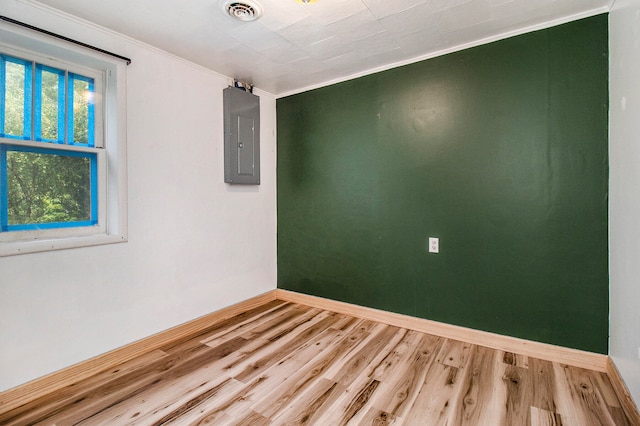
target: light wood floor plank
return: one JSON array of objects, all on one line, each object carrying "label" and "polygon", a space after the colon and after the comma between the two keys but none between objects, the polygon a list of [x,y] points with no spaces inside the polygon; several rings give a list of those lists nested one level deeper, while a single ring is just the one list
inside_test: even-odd
[{"label": "light wood floor plank", "polygon": [[378,325],[373,329],[369,338],[363,340],[363,344],[354,349],[348,358],[343,359],[343,363],[337,364],[327,370],[325,377],[348,387],[358,376],[362,374],[363,370],[368,369],[365,373],[368,377],[381,360],[402,338],[407,331],[395,327],[383,325]]},{"label": "light wood floor plank", "polygon": [[630,425],[607,374],[446,338],[289,302],[271,301],[234,317],[225,319],[129,361],[3,414],[0,419],[2,425],[274,425],[449,425],[533,425]]},{"label": "light wood floor plank", "polygon": [[457,368],[462,368],[468,360],[472,346],[472,345],[464,342],[446,339],[438,356],[437,362]]},{"label": "light wood floor plank", "polygon": [[[235,337],[242,337],[248,340],[251,336],[250,331],[254,328],[259,327],[264,323],[270,328],[279,322],[283,322],[290,318],[297,316],[301,310],[307,311],[311,309],[304,309],[299,306],[293,306],[289,304],[283,304],[274,306],[270,309],[229,326],[218,329],[210,333],[199,342],[213,347]],[[260,332],[255,333],[260,335]]]},{"label": "light wood floor plank", "polygon": [[574,391],[574,395],[579,396],[584,412],[589,413],[588,418],[597,419],[597,422],[602,425],[615,425],[615,422],[610,414],[598,382],[595,375],[586,370],[578,368],[565,368],[564,371],[568,380]]},{"label": "light wood floor plank", "polygon": [[393,416],[394,423],[398,419],[406,416],[417,397],[428,370],[429,364],[435,361],[435,355],[442,345],[442,339],[434,336],[426,335],[420,333],[418,342],[411,347],[411,351],[406,358],[399,361],[393,373],[386,377],[378,376],[384,383],[384,392],[378,393],[372,403],[379,411],[379,415],[389,414],[386,421],[391,422]]},{"label": "light wood floor plank", "polygon": [[520,424],[525,425],[530,423],[530,412],[529,407],[531,407],[533,402],[533,381],[529,370],[504,364],[506,365],[502,377],[502,381],[507,390],[506,413],[506,424]]},{"label": "light wood floor plank", "polygon": [[505,419],[501,409],[506,399],[506,394],[495,390],[499,388],[497,372],[499,365],[497,361],[500,352],[482,347],[475,346],[470,354],[471,361],[464,370],[461,379],[460,402],[457,406],[458,410],[455,417],[460,425],[480,425],[501,424]]},{"label": "light wood floor plank", "polygon": [[533,387],[533,397],[531,405],[541,410],[555,414],[559,413],[557,403],[555,397],[555,375],[552,363],[548,361],[531,358],[529,368],[532,379]]},{"label": "light wood floor plank", "polygon": [[377,426],[390,425],[400,425],[403,420],[390,413],[385,412],[378,409],[374,407],[370,407],[366,412],[362,418],[357,424],[362,425],[373,425]]},{"label": "light wood floor plank", "polygon": [[367,337],[369,333],[366,327],[357,327],[362,320],[351,324],[354,329],[341,329],[332,337],[332,341],[307,363],[301,367],[276,388],[267,394],[251,408],[269,419],[275,419],[283,409],[307,389],[316,381],[320,379],[324,371],[340,357],[351,350],[358,342]]},{"label": "light wood floor plank", "polygon": [[337,399],[346,389],[337,383],[324,378],[319,378],[305,391],[304,391],[285,408],[274,421],[275,424],[288,425],[300,425],[323,424],[319,422],[320,418]]},{"label": "light wood floor plank", "polygon": [[[216,348],[201,345],[202,350],[195,356],[173,365],[165,371],[157,375],[155,380],[147,386],[139,388],[139,391],[116,404],[111,404],[92,416],[87,424],[153,424],[156,418],[160,418],[172,410],[172,406],[186,404],[189,399],[197,397],[198,392],[204,392],[219,385],[229,379],[219,374],[208,374],[207,366],[212,362],[225,357],[239,350],[250,342],[240,338],[235,338]],[[166,401],[166,395],[173,395],[170,401]],[[73,419],[74,424],[78,419]]]},{"label": "light wood floor plank", "polygon": [[[259,402],[268,397],[275,390],[277,393],[281,384],[285,382],[289,383],[291,378],[297,372],[304,368],[309,361],[319,355],[324,349],[328,347],[336,337],[339,332],[329,328],[324,331],[315,339],[301,349],[293,353],[284,359],[278,361],[265,370],[259,376],[256,380],[260,380],[260,384],[251,395],[246,395],[232,407],[229,407],[226,411],[234,417],[249,410],[253,410],[253,406],[260,406]],[[278,408],[274,407],[276,413]]]},{"label": "light wood floor plank", "polygon": [[531,406],[531,426],[560,426],[563,424],[559,414]]},{"label": "light wood floor plank", "polygon": [[[271,343],[268,347],[269,351],[261,354],[262,356],[249,364],[244,369],[232,376],[238,380],[246,383],[257,377],[266,370],[275,365],[281,365],[288,360],[290,366],[292,358],[298,361],[292,365],[296,365],[300,362],[304,362],[304,358],[299,353],[309,354],[314,354],[322,348],[314,348],[311,346],[317,343],[314,339],[323,340],[327,345],[329,339],[335,336],[335,330],[329,328],[336,320],[336,314],[330,314],[318,321],[311,326],[293,331],[283,338],[278,340],[277,343]],[[323,336],[323,334],[331,334],[327,336]],[[318,317],[324,316],[321,313]]]},{"label": "light wood floor plank", "polygon": [[503,355],[503,361],[504,363],[523,368],[528,368],[528,357],[523,355],[517,354],[510,352],[501,352]]},{"label": "light wood floor plank", "polygon": [[[245,362],[246,367],[240,369],[244,364],[238,365],[235,370],[240,372],[234,376],[234,369],[227,370],[227,374],[232,374],[235,379],[249,385],[240,392],[232,393],[222,409],[234,419],[246,413],[261,395],[276,387],[301,366],[327,345],[331,343],[338,331],[329,327],[330,325],[343,317],[335,314],[316,316],[321,319],[309,327],[298,330],[294,340],[285,338],[279,339],[264,346],[259,353],[260,357],[249,363]],[[272,370],[269,368],[276,364],[278,368]]]},{"label": "light wood floor plank", "polygon": [[336,369],[334,374],[328,372],[327,377],[344,387],[344,391],[331,406],[327,407],[326,413],[319,418],[318,424],[345,424],[349,422],[356,424],[360,417],[365,414],[363,407],[363,399],[366,403],[372,397],[381,382],[371,378],[375,370],[405,336],[409,330],[389,326],[378,327],[380,332],[375,334],[356,350],[354,350],[344,364],[343,368]]},{"label": "light wood floor plank", "polygon": [[409,425],[422,423],[425,424],[446,424],[449,414],[448,410],[451,398],[454,392],[455,377],[458,372],[457,368],[444,365],[436,362],[430,365],[421,388],[409,412],[405,417],[405,424]]},{"label": "light wood floor plank", "polygon": [[[74,386],[68,386],[49,396],[40,399],[36,402],[12,411],[24,424],[35,424],[46,418],[50,418],[70,409],[80,414],[84,412],[88,415],[95,411],[97,406],[103,405],[103,388],[109,388],[109,384],[144,370],[147,366],[168,357],[164,351],[154,350],[119,366],[93,376]],[[7,416],[1,416],[0,424],[10,424],[15,420]],[[151,375],[145,379],[150,382],[154,380]]]},{"label": "light wood floor plank", "polygon": [[159,349],[169,354],[182,352],[192,346],[200,346],[199,341],[206,337],[220,330],[225,330],[238,324],[250,319],[255,318],[264,312],[270,311],[275,307],[286,305],[288,303],[278,300],[274,300],[240,314],[218,322],[191,335],[175,340],[160,347]]}]

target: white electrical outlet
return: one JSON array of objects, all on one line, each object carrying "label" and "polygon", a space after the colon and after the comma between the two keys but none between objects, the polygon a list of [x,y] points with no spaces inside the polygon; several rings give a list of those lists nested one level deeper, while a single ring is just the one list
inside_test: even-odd
[{"label": "white electrical outlet", "polygon": [[431,237],[429,237],[429,253],[439,253],[439,238]]}]

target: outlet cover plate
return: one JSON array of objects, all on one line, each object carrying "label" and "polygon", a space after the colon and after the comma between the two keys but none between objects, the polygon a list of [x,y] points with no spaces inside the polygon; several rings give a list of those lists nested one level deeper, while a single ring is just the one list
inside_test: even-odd
[{"label": "outlet cover plate", "polygon": [[429,253],[439,253],[439,238],[433,237],[429,237]]}]

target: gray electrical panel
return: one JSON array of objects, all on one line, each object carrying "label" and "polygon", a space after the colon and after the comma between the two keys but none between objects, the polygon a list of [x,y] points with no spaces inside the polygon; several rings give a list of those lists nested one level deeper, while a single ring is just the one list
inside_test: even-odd
[{"label": "gray electrical panel", "polygon": [[260,184],[260,118],[259,97],[242,89],[230,87],[223,90],[224,112],[224,148],[225,170],[224,181],[231,184]]}]

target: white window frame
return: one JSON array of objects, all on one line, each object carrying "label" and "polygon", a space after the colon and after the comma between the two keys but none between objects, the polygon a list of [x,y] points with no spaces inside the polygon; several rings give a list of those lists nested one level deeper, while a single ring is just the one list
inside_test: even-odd
[{"label": "white window frame", "polygon": [[[0,257],[20,254],[115,243],[127,241],[127,179],[126,156],[126,65],[124,61],[112,59],[104,55],[54,39],[2,22],[0,26],[0,49],[3,53],[95,78],[95,98],[102,97],[102,102],[95,103],[95,150],[79,146],[55,145],[55,149],[97,153],[98,171],[98,225],[38,230],[0,232]],[[51,144],[2,138],[2,142],[13,145],[42,148],[51,148]]]}]

